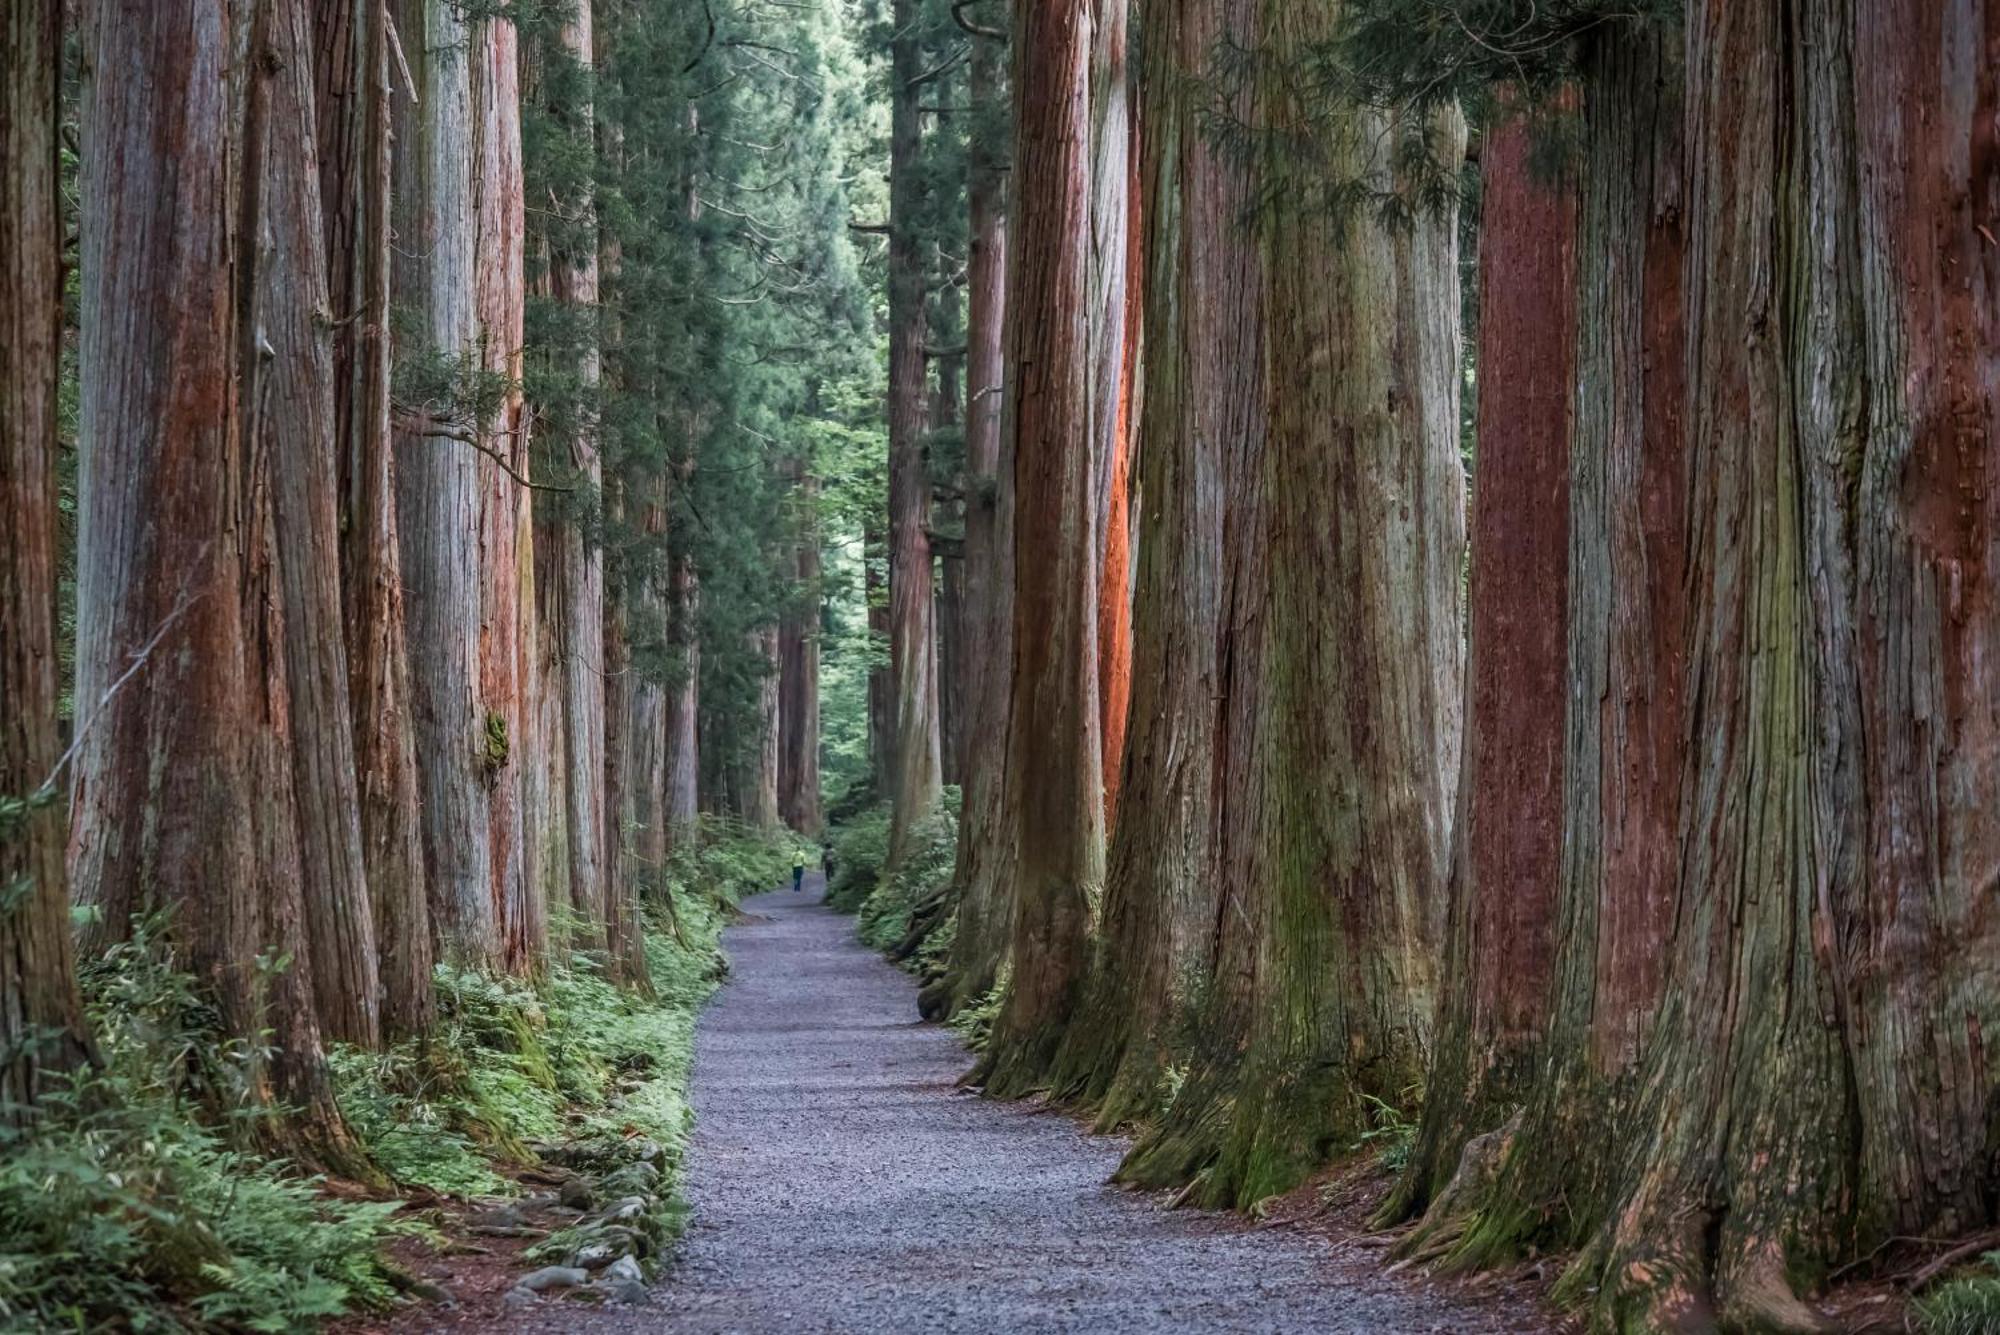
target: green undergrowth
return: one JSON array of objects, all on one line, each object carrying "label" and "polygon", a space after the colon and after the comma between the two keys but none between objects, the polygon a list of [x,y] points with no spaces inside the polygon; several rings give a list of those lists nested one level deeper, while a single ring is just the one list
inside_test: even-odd
[{"label": "green undergrowth", "polygon": [[861,810],[837,827],[833,839],[834,871],[828,885],[827,902],[838,910],[847,913],[857,913],[870,899],[877,888],[888,857],[890,811],[886,803]]},{"label": "green undergrowth", "polygon": [[1940,1284],[1915,1302],[1911,1314],[1913,1328],[1925,1335],[1987,1335],[2000,1329],[2000,1251],[1988,1252],[1977,1265]]},{"label": "green undergrowth", "polygon": [[[159,932],[142,927],[132,941],[83,964],[80,972],[101,1065],[50,1093],[27,1130],[0,1129],[0,1330],[175,1330],[199,1327],[277,1331],[298,1328],[358,1306],[381,1306],[393,1296],[393,1276],[378,1257],[385,1241],[417,1226],[397,1220],[401,1202],[341,1202],[320,1191],[318,1182],[247,1150],[256,1116],[242,1099],[258,1055],[246,1043],[217,1041],[213,1015]],[[243,1109],[217,1121],[216,1107]]]},{"label": "green undergrowth", "polygon": [[[958,789],[947,789],[944,802],[910,833],[906,854],[893,873],[875,872],[873,889],[858,908],[857,931],[864,942],[878,951],[893,951],[904,945],[910,931],[913,912],[923,903],[938,899],[947,892],[956,866]],[[925,954],[929,939],[953,929],[950,915],[943,915],[905,962],[915,965],[938,956],[934,949]]]},{"label": "green undergrowth", "polygon": [[[140,930],[132,941],[80,966],[101,1066],[56,1090],[27,1131],[0,1126],[0,1330],[302,1330],[343,1312],[388,1306],[407,1282],[382,1254],[397,1237],[426,1232],[400,1199],[362,1200],[251,1149],[259,1116],[247,1095],[258,1052],[216,1037],[216,1018],[160,931]],[[646,997],[611,984],[592,957],[573,955],[533,982],[444,967],[437,973],[438,1022],[427,1039],[376,1052],[337,1048],[329,1054],[336,1096],[349,1128],[380,1170],[404,1189],[453,1197],[506,1195],[515,1190],[504,1169],[550,1156],[569,1166],[618,1166],[644,1141],[660,1146],[665,1206],[647,1228],[671,1233],[680,1215],[673,1188],[692,1119],[686,1099],[696,1015],[725,972],[718,939],[740,893],[774,886],[790,872],[791,842],[716,822],[682,848],[649,887],[647,954],[653,992]]]}]

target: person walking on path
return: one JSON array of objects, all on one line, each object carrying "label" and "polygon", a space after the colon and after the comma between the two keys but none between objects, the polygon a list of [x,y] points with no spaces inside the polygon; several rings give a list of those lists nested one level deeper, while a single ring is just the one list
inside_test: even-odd
[{"label": "person walking on path", "polygon": [[805,852],[800,848],[795,851],[793,871],[794,880],[793,891],[798,894],[802,889],[802,885],[807,863]]}]

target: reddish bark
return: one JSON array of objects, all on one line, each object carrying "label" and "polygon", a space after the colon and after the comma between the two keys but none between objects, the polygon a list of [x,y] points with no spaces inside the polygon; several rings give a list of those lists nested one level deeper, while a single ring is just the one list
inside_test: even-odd
[{"label": "reddish bark", "polygon": [[1445,990],[1417,1148],[1402,1195],[1416,1195],[1455,1168],[1465,1141],[1502,1123],[1533,1082],[1552,991],[1562,882],[1565,709],[1569,686],[1570,424],[1575,367],[1575,183],[1537,180],[1528,122],[1513,117],[1486,132],[1481,157],[1479,392],[1471,538],[1470,623],[1464,760],[1458,782],[1445,975],[1458,982]]},{"label": "reddish bark", "polygon": [[262,340],[258,398],[250,406],[254,450],[273,460],[275,535],[283,584],[293,778],[308,947],[321,1025],[332,1038],[370,1046],[380,1042],[380,987],[373,918],[363,854],[340,584],[334,362],[320,178],[315,170],[314,34],[305,3],[279,6],[266,17],[268,49],[278,66],[269,81],[264,150],[285,163],[260,185],[253,208],[261,213],[264,232],[257,264],[256,337]]},{"label": "reddish bark", "polygon": [[[1251,180],[1241,156],[1221,151],[1201,130],[1200,77],[1217,49],[1254,40],[1255,0],[1202,0],[1145,25],[1142,36],[1143,212],[1143,299],[1146,307],[1145,392],[1138,414],[1138,477],[1148,503],[1139,512],[1131,718],[1120,818],[1111,839],[1098,962],[1085,1022],[1071,1025],[1056,1088],[1092,1108],[1103,1128],[1154,1116],[1171,1095],[1167,1072],[1186,1058],[1177,1047],[1209,985],[1219,885],[1214,838],[1220,700],[1217,687],[1227,480],[1263,437],[1263,403],[1256,369],[1261,358],[1262,296],[1253,249],[1240,243],[1239,222],[1252,208]],[[1251,114],[1245,91],[1237,88],[1224,106],[1231,116]]]},{"label": "reddish bark", "polygon": [[[98,937],[123,937],[136,913],[164,909],[193,974],[215,999],[226,1033],[259,1041],[249,1092],[292,1112],[272,1133],[309,1161],[364,1172],[333,1103],[322,1058],[305,924],[287,653],[285,547],[277,543],[275,459],[259,442],[264,358],[262,294],[287,282],[309,291],[320,271],[259,274],[267,210],[295,198],[311,168],[310,118],[276,112],[292,94],[274,85],[310,69],[301,4],[290,0],[250,12],[190,3],[95,7],[86,28],[90,141],[84,184],[79,691],[84,710],[73,799],[73,860],[79,899],[99,909]],[[248,63],[236,57],[243,40],[260,54]]]},{"label": "reddish bark", "polygon": [[1103,885],[1104,843],[1100,717],[1097,693],[1098,474],[1100,459],[1094,432],[1090,329],[1093,0],[1028,0],[1016,13],[1016,262],[1008,275],[1015,522],[1014,663],[1005,810],[1015,838],[1015,899],[1012,936],[1013,976],[981,1070],[990,1093],[1004,1097],[1026,1092],[1043,1082],[1083,981],[1092,901]]},{"label": "reddish bark", "polygon": [[56,614],[58,505],[56,471],[62,276],[57,136],[62,28],[60,0],[15,4],[0,25],[0,207],[0,513],[8,517],[0,536],[0,698],[7,702],[0,724],[0,919],[0,1126],[25,1120],[56,1074],[88,1060],[87,1036],[71,958],[62,805],[53,787],[59,750]]}]

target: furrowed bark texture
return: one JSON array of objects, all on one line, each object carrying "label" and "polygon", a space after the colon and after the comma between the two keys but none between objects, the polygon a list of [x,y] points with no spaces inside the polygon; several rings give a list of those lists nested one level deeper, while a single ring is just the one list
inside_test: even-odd
[{"label": "furrowed bark texture", "polygon": [[1934,7],[1910,0],[1774,0],[1690,14],[1690,414],[1694,468],[1690,685],[1691,741],[1677,924],[1631,1178],[1606,1232],[1604,1316],[1629,1328],[1706,1322],[1777,1331],[1826,1327],[1800,1296],[1830,1268],[1895,1234],[1992,1222],[1995,1059],[1983,1042],[2000,1009],[1989,893],[1996,843],[1990,801],[1996,696],[1991,678],[1996,311],[2000,261],[1974,221],[1995,206],[1995,72],[2000,16],[1978,3]]},{"label": "furrowed bark texture", "polygon": [[1459,778],[1444,976],[1459,981],[1445,991],[1418,1139],[1400,1194],[1425,1193],[1451,1173],[1468,1139],[1499,1127],[1532,1084],[1550,994],[1562,867],[1569,542],[1569,436],[1575,356],[1574,182],[1542,183],[1530,161],[1531,128],[1516,117],[1486,132],[1481,155],[1479,393],[1471,541],[1470,624],[1464,761]]},{"label": "furrowed bark texture", "polygon": [[1102,769],[1097,685],[1098,459],[1093,441],[1091,341],[1091,95],[1095,29],[1093,0],[1030,0],[1016,11],[1015,48],[1021,55],[1015,78],[1016,260],[1010,275],[1010,434],[1014,445],[1015,546],[1013,671],[1006,809],[1016,842],[1011,981],[981,1071],[989,1094],[1007,1098],[1042,1086],[1085,975],[1091,918],[1104,876]]},{"label": "furrowed bark texture", "polygon": [[250,406],[255,454],[269,457],[276,481],[274,538],[283,575],[292,765],[307,938],[320,1023],[330,1038],[373,1047],[380,1041],[380,989],[375,930],[362,843],[341,592],[334,353],[316,134],[312,21],[304,3],[278,5],[266,17],[271,60],[267,149],[275,166],[261,189],[255,335],[264,364],[255,384],[260,398]]},{"label": "furrowed bark texture", "polygon": [[[1458,758],[1464,498],[1457,437],[1458,349],[1455,217],[1444,209],[1392,234],[1368,214],[1305,203],[1319,182],[1366,176],[1382,189],[1393,185],[1373,146],[1420,127],[1386,125],[1371,112],[1316,133],[1302,162],[1294,135],[1253,164],[1270,203],[1242,244],[1256,244],[1265,320],[1262,373],[1266,435],[1230,490],[1217,790],[1221,902],[1216,921],[1216,985],[1200,1026],[1187,1082],[1166,1117],[1135,1149],[1121,1173],[1141,1183],[1195,1181],[1194,1200],[1246,1205],[1289,1188],[1372,1125],[1369,1098],[1406,1102],[1427,1061],[1435,969],[1430,943],[1442,904]],[[1299,127],[1293,62],[1333,32],[1339,4],[1265,0],[1259,12],[1256,124],[1281,131]],[[1455,115],[1430,127],[1447,162],[1464,147]]]},{"label": "furrowed bark texture", "polygon": [[890,864],[900,859],[908,836],[939,802],[943,782],[932,549],[929,534],[931,494],[926,458],[925,282],[919,220],[924,209],[919,98],[925,92],[916,0],[894,0],[892,18],[889,303],[889,631],[893,701]]},{"label": "furrowed bark texture", "polygon": [[383,1034],[392,1039],[424,1033],[434,1017],[432,932],[426,890],[419,788],[404,619],[402,560],[396,517],[390,387],[391,203],[390,62],[387,7],[382,0],[331,0],[317,7],[316,85],[320,174],[329,298],[333,312],[334,442],[339,477],[340,569],[362,856],[374,912]]},{"label": "furrowed bark texture", "polygon": [[[1175,1043],[1207,985],[1217,901],[1215,743],[1220,716],[1217,659],[1224,574],[1225,486],[1241,454],[1255,455],[1264,428],[1259,366],[1262,299],[1254,252],[1236,233],[1252,202],[1247,170],[1202,135],[1195,92],[1214,52],[1226,43],[1245,47],[1254,35],[1255,0],[1198,0],[1152,16],[1143,32],[1144,211],[1145,395],[1139,419],[1140,518],[1134,616],[1131,713],[1120,818],[1111,836],[1100,942],[1086,1014],[1100,1018],[1069,1028],[1058,1080],[1108,1128],[1157,1114],[1167,1098],[1166,1073],[1180,1058]],[[1247,117],[1247,99],[1238,91],[1228,110]]]},{"label": "furrowed bark texture", "polygon": [[57,665],[58,505],[56,470],[62,279],[57,136],[62,36],[60,0],[33,0],[12,6],[0,27],[0,209],[0,511],[8,520],[0,539],[0,698],[8,702],[0,724],[0,801],[41,800],[20,813],[0,813],[0,1126],[26,1121],[52,1076],[89,1060],[85,1024],[73,968],[64,857],[63,807],[54,790],[40,791],[54,779],[59,754]]},{"label": "furrowed bark texture", "polygon": [[1091,169],[1091,295],[1092,435],[1097,458],[1098,518],[1098,681],[1101,772],[1107,833],[1112,827],[1129,710],[1132,646],[1131,453],[1139,335],[1137,267],[1137,128],[1128,58],[1128,38],[1133,0],[1096,0],[1091,93],[1092,158]]},{"label": "furrowed bark texture", "polygon": [[[919,998],[925,1016],[946,1016],[988,994],[999,975],[1010,929],[1014,838],[1004,805],[1008,752],[1013,613],[1012,447],[1003,433],[1006,293],[1008,261],[1004,153],[983,128],[971,138],[968,178],[969,239],[966,446],[968,489],[965,523],[965,614],[970,644],[967,735],[981,752],[980,764],[968,766],[962,797],[958,850],[951,896],[958,919],[946,974]],[[1005,94],[1006,47],[996,38],[973,39],[968,82],[973,105],[988,105]]]},{"label": "furrowed bark texture", "polygon": [[[537,718],[535,704],[563,688],[541,679],[537,653],[535,554],[532,495],[494,459],[480,458],[481,619],[479,664],[488,735],[501,739],[488,768],[491,899],[496,912],[501,958],[508,970],[526,974],[539,966],[547,944],[549,901],[537,891],[528,856],[530,778],[556,743]],[[518,30],[512,22],[495,16],[473,24],[469,53],[476,134],[474,298],[480,370],[506,387],[491,421],[485,424],[483,444],[521,477],[532,470],[527,414],[520,391],[525,303],[525,229]]]},{"label": "furrowed bark texture", "polygon": [[1524,1099],[1519,1125],[1464,1126],[1470,1148],[1457,1162],[1451,1136],[1438,1139],[1390,1212],[1429,1206],[1430,1216],[1410,1244],[1460,1268],[1495,1263],[1533,1244],[1570,1248],[1583,1244],[1611,1206],[1631,1129],[1643,1043],[1659,1004],[1673,924],[1685,723],[1687,491],[1681,33],[1675,26],[1608,26],[1587,48],[1581,70],[1575,374],[1569,453],[1567,705],[1562,783],[1563,848],[1551,959],[1535,939],[1505,967],[1545,968],[1550,995],[1543,1068]]},{"label": "furrowed bark texture", "polygon": [[[396,521],[402,546],[406,624],[410,645],[411,692],[427,886],[433,927],[441,956],[470,965],[498,965],[501,955],[490,837],[490,776],[507,762],[510,745],[504,717],[485,710],[480,679],[482,458],[471,446],[419,425],[396,432]],[[475,156],[472,70],[473,33],[448,0],[392,0],[392,17],[412,82],[392,81],[394,236],[393,301],[410,312],[411,332],[395,350],[398,360],[466,372],[479,363],[479,332],[473,300],[475,239],[473,177]],[[453,404],[409,405],[427,415],[455,416]]]},{"label": "furrowed bark texture", "polygon": [[87,144],[84,193],[78,691],[86,716],[73,793],[73,868],[80,900],[99,909],[98,938],[125,936],[136,913],[162,909],[192,971],[216,1002],[224,1032],[269,1043],[251,1076],[251,1098],[290,1110],[267,1134],[309,1162],[365,1173],[332,1100],[321,1052],[305,923],[287,652],[286,581],[274,502],[283,485],[256,423],[265,355],[260,294],[286,280],[309,288],[317,274],[258,274],[258,264],[293,265],[298,257],[263,254],[269,208],[283,208],[315,164],[298,137],[311,123],[285,111],[284,58],[310,71],[305,50],[278,48],[306,29],[298,5],[291,1],[258,9],[187,3],[89,7],[85,33]]}]

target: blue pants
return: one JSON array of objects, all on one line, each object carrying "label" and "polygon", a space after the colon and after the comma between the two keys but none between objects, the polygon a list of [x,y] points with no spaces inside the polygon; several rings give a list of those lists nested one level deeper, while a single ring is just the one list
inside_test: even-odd
[{"label": "blue pants", "polygon": [[805,869],[802,867],[794,867],[794,892],[797,893],[802,889],[802,882]]}]

